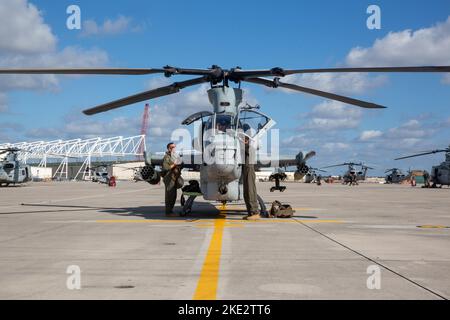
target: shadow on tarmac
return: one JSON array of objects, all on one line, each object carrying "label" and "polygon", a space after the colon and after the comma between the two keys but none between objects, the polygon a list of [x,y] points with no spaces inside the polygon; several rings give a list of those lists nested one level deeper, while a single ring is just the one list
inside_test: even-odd
[{"label": "shadow on tarmac", "polygon": [[[99,207],[91,206],[44,204],[22,204],[22,207],[43,208],[52,208],[55,210],[37,210],[13,212],[0,213],[0,215],[27,214],[50,213],[77,212],[78,211],[96,211],[122,217],[139,217],[144,219],[167,220],[177,220],[184,221],[189,220],[214,219],[223,218],[224,213],[229,220],[240,220],[247,215],[247,211],[242,208],[243,204],[229,204],[222,210],[218,209],[213,203],[204,202],[194,203],[191,213],[187,216],[173,217],[166,217],[165,212],[165,207],[161,205],[153,206],[128,207],[122,208]],[[293,218],[312,219],[318,219],[318,217],[312,216],[296,216]],[[176,206],[174,210],[175,214],[180,214],[182,210],[180,206]]]}]

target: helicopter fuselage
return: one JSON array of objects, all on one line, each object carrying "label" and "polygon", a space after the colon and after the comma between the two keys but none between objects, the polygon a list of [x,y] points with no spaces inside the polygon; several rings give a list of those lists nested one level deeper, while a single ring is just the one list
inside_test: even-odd
[{"label": "helicopter fuselage", "polygon": [[4,160],[0,161],[0,186],[5,185],[7,186],[11,184],[20,184],[28,182],[31,180],[31,170],[29,166],[25,165],[18,160],[16,154],[8,154]]},{"label": "helicopter fuselage", "polygon": [[[243,194],[241,177],[244,160],[244,140],[246,136],[251,141],[252,147],[256,150],[258,140],[276,123],[271,119],[256,111],[248,109],[239,109],[243,94],[242,90],[225,86],[212,87],[208,92],[209,99],[214,111],[208,116],[202,119],[202,125],[198,134],[201,140],[197,144],[197,148],[201,146],[199,162],[200,168],[200,186],[204,200],[217,201],[237,201],[243,199]],[[258,124],[251,123],[254,119],[259,120]]]},{"label": "helicopter fuselage", "polygon": [[450,186],[450,153],[446,153],[446,160],[438,166],[434,166],[432,169],[431,176],[432,182],[436,185],[441,185],[441,186],[445,185]]}]

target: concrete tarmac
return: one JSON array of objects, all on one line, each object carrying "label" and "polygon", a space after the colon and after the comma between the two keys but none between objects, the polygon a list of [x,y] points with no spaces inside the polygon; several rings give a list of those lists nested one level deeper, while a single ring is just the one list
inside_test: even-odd
[{"label": "concrete tarmac", "polygon": [[244,222],[244,203],[230,204],[225,207],[199,200],[190,216],[183,218],[168,218],[164,217],[163,186],[118,181],[117,189],[89,182],[32,183],[25,186],[0,189],[0,299],[449,299],[450,292],[450,189],[430,190],[397,185],[362,184],[358,186],[326,185],[321,186],[289,183],[286,193],[269,193],[271,183],[258,183],[258,189],[268,206],[276,199],[290,204],[297,210],[295,219],[266,219],[256,222]]}]

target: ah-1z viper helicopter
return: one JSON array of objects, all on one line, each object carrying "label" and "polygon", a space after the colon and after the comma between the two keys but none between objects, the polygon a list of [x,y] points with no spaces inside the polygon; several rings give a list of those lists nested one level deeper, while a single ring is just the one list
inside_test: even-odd
[{"label": "ah-1z viper helicopter", "polygon": [[386,184],[397,184],[402,183],[407,180],[410,179],[411,175],[411,173],[410,173],[407,175],[404,174],[401,169],[395,168],[391,168],[393,169],[386,170],[385,173],[386,174],[385,181]]},{"label": "ah-1z viper helicopter", "polygon": [[15,148],[7,148],[5,149],[0,149],[0,157],[4,157],[0,161],[0,187],[5,186],[20,184],[25,183],[31,181],[31,170],[30,166],[23,164],[19,159],[18,153],[22,150]]},{"label": "ah-1z viper helicopter", "polygon": [[[431,188],[437,188],[439,184],[440,188],[445,185],[450,186],[450,145],[448,148],[436,150],[425,152],[418,154],[399,158],[394,160],[401,160],[411,158],[428,155],[440,153],[445,153],[445,161],[439,165],[432,168],[431,177],[431,184],[432,182]],[[427,180],[426,183],[427,185]]]},{"label": "ah-1z viper helicopter", "polygon": [[[242,139],[248,138],[252,141],[256,141],[276,123],[272,119],[255,110],[240,108],[243,96],[242,83],[246,82],[273,88],[283,88],[334,100],[364,108],[376,109],[385,107],[380,105],[290,83],[279,81],[283,77],[296,74],[317,73],[364,72],[450,72],[450,66],[402,67],[374,67],[307,69],[298,69],[290,70],[277,67],[264,70],[243,70],[239,67],[226,70],[214,64],[210,69],[189,69],[167,66],[163,68],[147,69],[0,69],[0,74],[47,74],[68,75],[72,74],[93,75],[136,75],[163,74],[167,77],[178,75],[198,76],[197,77],[140,93],[88,109],[83,112],[87,115],[92,115],[140,102],[177,93],[184,88],[202,84],[209,83],[211,87],[208,91],[209,100],[213,107],[213,111],[205,111],[194,114],[184,121],[182,125],[188,125],[198,120],[202,121],[200,138],[197,145],[201,155],[184,165],[200,169],[202,195],[205,200],[224,202],[242,200],[241,182],[242,162]],[[149,183],[158,183],[160,179],[158,173],[154,168],[155,163],[148,159],[147,166],[142,170]],[[269,164],[265,166],[272,167],[299,166],[298,160],[294,159],[279,160],[277,165]],[[220,132],[216,125],[222,121],[227,122],[227,132]],[[184,206],[183,213],[189,212],[195,197],[189,199]],[[214,163],[205,163],[205,158],[215,158]],[[231,88],[230,83],[238,84],[238,88]],[[249,127],[254,130],[244,130]],[[264,204],[260,198],[260,204]],[[209,132],[208,136],[203,133]]]},{"label": "ah-1z viper helicopter", "polygon": [[[342,184],[351,186],[358,185],[358,181],[365,181],[366,179],[368,170],[373,168],[367,166],[362,163],[355,163],[352,162],[348,163],[344,163],[342,164],[325,167],[324,168],[324,169],[344,166],[348,166],[348,169],[344,174],[342,178]],[[355,167],[361,167],[361,170],[356,170]]]}]

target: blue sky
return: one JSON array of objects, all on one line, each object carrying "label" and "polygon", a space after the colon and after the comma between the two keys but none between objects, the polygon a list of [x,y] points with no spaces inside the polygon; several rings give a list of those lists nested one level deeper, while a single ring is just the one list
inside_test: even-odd
[{"label": "blue sky", "polygon": [[[450,64],[450,1],[230,1],[218,3],[210,1],[96,1],[4,0],[0,6],[0,15],[4,32],[0,32],[0,64],[5,67],[60,66],[160,67],[167,65],[204,68],[216,64],[226,67],[263,68],[278,66],[288,68],[309,68],[364,65],[369,66],[391,65]],[[362,75],[291,77],[293,82],[386,105],[388,110],[368,111],[335,103],[316,97],[247,85],[247,100],[261,104],[262,111],[274,118],[281,132],[282,154],[295,154],[297,150],[315,149],[319,155],[312,163],[318,166],[349,160],[364,161],[377,167],[377,174],[394,165],[404,168],[427,168],[443,159],[442,155],[396,163],[391,159],[405,153],[443,147],[450,143],[450,79],[434,74]],[[82,109],[145,90],[167,80],[158,76],[62,77],[0,77],[0,142],[29,141],[76,137],[128,135],[139,134],[143,103],[89,118],[81,114]],[[157,152],[170,138],[169,134],[185,116],[207,106],[203,89],[194,88],[179,95],[153,100],[149,148]],[[81,7],[83,30],[68,30],[66,26],[66,8],[73,3]],[[381,7],[381,30],[369,30],[366,26],[367,8],[371,3]],[[23,16],[27,23],[17,23]],[[22,35],[27,43],[19,42]],[[357,59],[351,52],[361,54]]]}]

